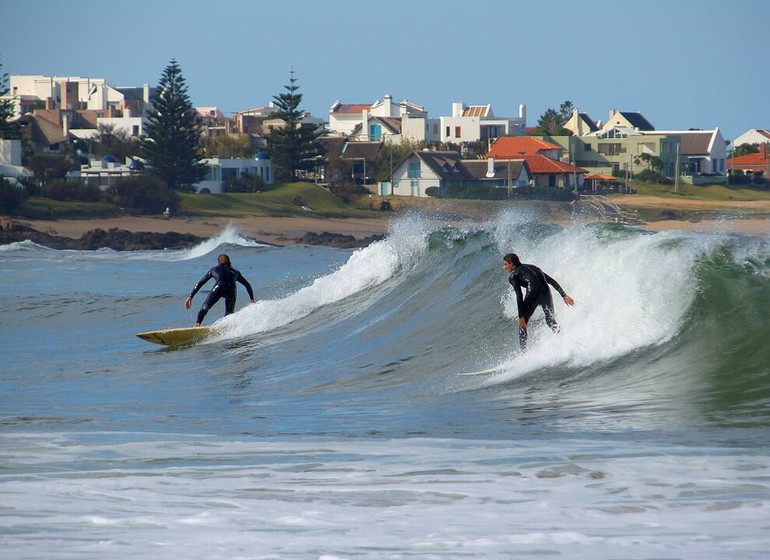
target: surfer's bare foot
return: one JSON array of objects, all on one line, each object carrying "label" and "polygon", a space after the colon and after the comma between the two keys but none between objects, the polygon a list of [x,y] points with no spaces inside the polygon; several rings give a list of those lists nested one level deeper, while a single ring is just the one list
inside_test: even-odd
[{"label": "surfer's bare foot", "polygon": [[197,323],[196,322],[195,327],[200,327],[201,325],[201,323]]}]

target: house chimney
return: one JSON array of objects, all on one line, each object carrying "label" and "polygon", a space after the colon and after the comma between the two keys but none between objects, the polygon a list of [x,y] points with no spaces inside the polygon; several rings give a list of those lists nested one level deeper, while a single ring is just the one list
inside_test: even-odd
[{"label": "house chimney", "polygon": [[362,137],[363,141],[369,141],[369,127],[368,129],[369,111],[365,109],[362,112]]},{"label": "house chimney", "polygon": [[384,98],[385,112],[386,116],[390,117],[397,116],[392,114],[392,96],[389,94],[385,94],[383,100]]},{"label": "house chimney", "polygon": [[463,102],[453,102],[452,107],[452,115],[453,117],[457,117],[462,116],[463,110]]},{"label": "house chimney", "polygon": [[487,159],[488,165],[486,175],[487,178],[493,178],[495,175],[495,162],[494,157],[491,157]]}]

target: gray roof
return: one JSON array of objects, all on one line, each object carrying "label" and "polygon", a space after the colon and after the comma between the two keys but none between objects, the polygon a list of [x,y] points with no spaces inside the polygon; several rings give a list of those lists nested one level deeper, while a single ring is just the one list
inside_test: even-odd
[{"label": "gray roof", "polygon": [[488,167],[488,160],[463,160],[462,164],[468,171],[471,176],[477,179],[493,179],[498,180],[502,179],[507,180],[509,176],[514,180],[518,179],[521,175],[523,169],[528,169],[526,162],[520,159],[518,160],[494,160],[494,177],[487,177]]},{"label": "gray roof", "polygon": [[706,131],[702,132],[689,132],[681,134],[681,155],[704,155],[709,154],[709,148],[713,135],[713,131]]},{"label": "gray roof", "polygon": [[655,130],[651,123],[644,117],[638,112],[620,112],[621,115],[630,123],[632,127],[641,131],[653,131]]}]

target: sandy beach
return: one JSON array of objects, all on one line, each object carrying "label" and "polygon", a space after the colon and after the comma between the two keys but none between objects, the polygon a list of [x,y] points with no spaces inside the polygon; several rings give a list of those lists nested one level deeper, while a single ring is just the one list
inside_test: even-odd
[{"label": "sandy beach", "polygon": [[[106,230],[116,228],[133,232],[174,232],[208,238],[217,235],[230,225],[244,236],[275,245],[287,245],[296,243],[307,233],[329,233],[351,235],[357,239],[387,233],[390,222],[398,213],[368,218],[270,217],[265,216],[227,217],[195,217],[191,219],[179,218],[164,219],[160,216],[129,216],[107,219],[81,220],[41,220],[13,219],[16,223],[24,224],[44,233],[77,239],[87,232],[99,228]],[[678,200],[674,202],[663,198],[628,195],[613,199],[617,204],[629,209],[650,207],[684,211],[693,216],[689,219],[668,219],[641,223],[642,226],[652,231],[672,230],[703,231],[724,231],[763,236],[770,234],[770,201],[737,201],[719,202],[692,200]],[[492,217],[476,215],[472,218],[478,221]]]}]

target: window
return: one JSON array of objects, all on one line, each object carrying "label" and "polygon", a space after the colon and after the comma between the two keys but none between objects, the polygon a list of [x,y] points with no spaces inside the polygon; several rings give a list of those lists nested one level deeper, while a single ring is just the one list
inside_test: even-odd
[{"label": "window", "polygon": [[460,126],[456,126],[455,129],[455,138],[461,138],[461,128]]},{"label": "window", "polygon": [[421,174],[420,173],[420,161],[412,161],[414,162],[409,162],[408,167],[408,178],[420,178]]},{"label": "window", "polygon": [[584,144],[584,151],[586,151],[587,152],[592,150],[592,146],[589,144]]},{"label": "window", "polygon": [[382,128],[380,124],[374,124],[370,126],[369,132],[370,140],[376,142],[381,140],[382,136]]},{"label": "window", "polygon": [[598,152],[605,155],[609,156],[613,156],[621,154],[621,143],[600,143],[598,146]]},{"label": "window", "polygon": [[445,136],[448,137],[450,136],[450,127],[448,126],[446,127]]}]

